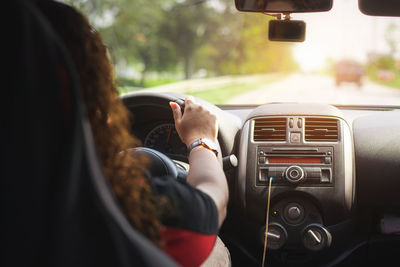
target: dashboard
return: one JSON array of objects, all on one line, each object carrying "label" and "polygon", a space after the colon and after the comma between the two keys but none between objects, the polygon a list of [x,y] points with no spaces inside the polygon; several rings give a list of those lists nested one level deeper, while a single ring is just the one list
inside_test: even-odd
[{"label": "dashboard", "polygon": [[[238,160],[238,166],[224,167],[230,191],[230,200],[227,218],[220,235],[231,251],[234,263],[259,266],[264,240],[267,197],[272,202],[268,228],[268,251],[273,256],[268,259],[269,264],[278,266],[285,265],[295,266],[304,264],[321,265],[334,265],[361,254],[355,252],[366,246],[371,247],[373,237],[385,237],[400,247],[396,229],[384,226],[399,223],[400,199],[397,192],[400,185],[400,159],[400,110],[395,107],[337,107],[329,105],[288,103],[268,104],[260,106],[226,106],[216,107],[198,98],[198,101],[207,106],[217,115],[220,126],[218,139],[224,159],[234,154]],[[123,101],[132,113],[134,122],[132,132],[148,147],[156,149],[174,159],[187,162],[185,146],[180,141],[173,124],[173,117],[168,105],[169,101],[183,100],[185,96],[173,93],[163,94],[137,93],[123,96]],[[376,253],[387,251],[387,246],[382,246]],[[368,255],[363,255],[360,259],[368,263]],[[269,195],[269,180],[273,178]]]},{"label": "dashboard", "polygon": [[143,146],[154,149],[166,155],[171,158],[178,159],[183,161],[187,161],[187,152],[186,145],[181,141],[172,121],[156,121],[143,128],[135,128],[131,130],[136,136],[140,136]]}]

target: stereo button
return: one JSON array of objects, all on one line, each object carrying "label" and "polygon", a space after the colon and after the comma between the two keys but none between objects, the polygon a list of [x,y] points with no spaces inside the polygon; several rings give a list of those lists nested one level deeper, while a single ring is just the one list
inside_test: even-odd
[{"label": "stereo button", "polygon": [[259,181],[261,182],[265,182],[267,181],[270,174],[269,173],[268,169],[266,168],[260,168],[259,171]]},{"label": "stereo button", "polygon": [[321,183],[330,183],[331,181],[331,175],[332,177],[331,170],[329,169],[323,169],[321,173]]},{"label": "stereo button", "polygon": [[332,158],[330,157],[325,157],[325,161],[324,159],[325,163],[326,164],[332,164]]}]

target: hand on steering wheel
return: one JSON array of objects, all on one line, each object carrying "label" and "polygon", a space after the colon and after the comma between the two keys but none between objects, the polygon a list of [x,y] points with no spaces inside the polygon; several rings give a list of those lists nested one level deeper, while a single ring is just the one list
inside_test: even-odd
[{"label": "hand on steering wheel", "polygon": [[208,110],[201,105],[195,102],[194,97],[188,96],[185,100],[185,105],[184,114],[182,115],[181,107],[175,102],[169,102],[173,113],[175,124],[176,129],[182,141],[189,147],[191,143],[200,138],[207,138],[215,142],[217,141],[218,129],[218,124],[217,117]]}]

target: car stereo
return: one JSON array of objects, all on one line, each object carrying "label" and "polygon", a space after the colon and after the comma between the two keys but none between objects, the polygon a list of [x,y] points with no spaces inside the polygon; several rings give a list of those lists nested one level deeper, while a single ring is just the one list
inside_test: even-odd
[{"label": "car stereo", "polygon": [[257,149],[257,185],[265,185],[270,177],[274,177],[274,185],[306,184],[309,185],[328,185],[332,184],[333,170],[333,147],[275,147],[259,146]]}]

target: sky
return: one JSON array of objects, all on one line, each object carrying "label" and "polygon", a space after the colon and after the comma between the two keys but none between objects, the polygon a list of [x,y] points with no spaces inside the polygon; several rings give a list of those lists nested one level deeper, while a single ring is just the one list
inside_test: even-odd
[{"label": "sky", "polygon": [[298,19],[306,21],[306,40],[302,43],[298,43],[294,45],[294,56],[296,60],[300,64],[303,71],[311,71],[318,70],[326,64],[327,57],[336,60],[351,58],[364,63],[367,59],[367,53],[374,52],[380,54],[388,54],[390,50],[385,39],[386,30],[389,24],[394,23],[397,25],[397,33],[396,37],[398,41],[400,51],[400,18],[386,17],[371,17],[363,14],[358,10],[358,0],[334,0],[333,8],[328,12],[300,14],[292,14],[292,19]]}]

